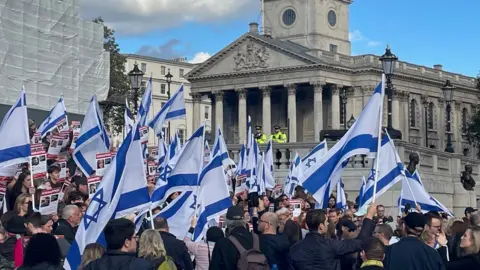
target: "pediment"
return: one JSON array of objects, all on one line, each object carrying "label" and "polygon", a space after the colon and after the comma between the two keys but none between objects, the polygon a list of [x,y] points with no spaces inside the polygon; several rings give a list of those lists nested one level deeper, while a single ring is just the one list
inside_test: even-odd
[{"label": "pediment", "polygon": [[238,39],[203,63],[198,66],[186,76],[190,80],[200,77],[232,74],[272,69],[272,70],[291,67],[296,67],[314,64],[317,62],[312,57],[300,52],[296,52],[283,45],[284,42],[277,41],[269,43],[268,38],[258,36],[258,37],[246,34]]}]

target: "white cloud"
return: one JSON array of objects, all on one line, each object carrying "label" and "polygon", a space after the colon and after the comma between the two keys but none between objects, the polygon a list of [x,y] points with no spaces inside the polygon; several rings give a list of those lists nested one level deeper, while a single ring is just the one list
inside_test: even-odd
[{"label": "white cloud", "polygon": [[367,44],[367,46],[371,47],[375,47],[381,45],[381,42],[375,41],[369,41]]},{"label": "white cloud", "polygon": [[199,52],[195,54],[195,55],[191,61],[188,62],[194,64],[202,63],[210,58],[213,55],[211,55],[207,52]]},{"label": "white cloud", "polygon": [[365,39],[365,38],[361,32],[362,31],[356,30],[352,31],[354,32],[349,32],[349,40],[352,42],[357,41],[361,41]]},{"label": "white cloud", "polygon": [[259,1],[255,0],[204,0],[200,1],[196,0],[105,0],[101,1],[97,0],[82,0],[78,1],[81,12],[81,16],[85,19],[91,19],[100,16],[104,19],[106,23],[120,33],[125,34],[141,34],[160,29],[166,29],[181,25],[186,22],[214,22],[230,20],[241,17],[246,17],[256,14],[260,9]]}]

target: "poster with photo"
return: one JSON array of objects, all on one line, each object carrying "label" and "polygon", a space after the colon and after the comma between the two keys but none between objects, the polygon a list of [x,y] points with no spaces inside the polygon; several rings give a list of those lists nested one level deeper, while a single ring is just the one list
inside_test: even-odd
[{"label": "poster with photo", "polygon": [[158,167],[158,163],[157,162],[149,161],[148,164],[148,168],[147,175],[152,176],[159,176],[158,169],[157,171]]},{"label": "poster with photo", "polygon": [[239,174],[235,179],[235,191],[236,197],[247,190],[246,179],[247,181],[247,174]]},{"label": "poster with photo", "polygon": [[37,152],[44,151],[44,149],[43,144],[39,143],[41,144],[31,144],[31,150],[32,154],[33,152]]},{"label": "poster with photo", "polygon": [[106,170],[110,164],[111,163],[112,155],[110,152],[109,153],[105,153],[97,154],[96,157],[96,176],[103,176]]},{"label": "poster with photo", "polygon": [[298,218],[302,211],[302,202],[299,200],[289,200],[290,212],[291,210],[294,219]]},{"label": "poster with photo", "polygon": [[56,188],[54,189],[46,190],[42,190],[40,194],[40,198],[39,211],[42,215],[47,215],[56,214],[58,208],[59,196],[61,192],[61,188]]},{"label": "poster with photo", "polygon": [[6,187],[7,183],[2,181],[1,183],[0,181],[0,209],[4,209],[3,208],[4,205],[3,205],[5,201],[6,193],[7,188]]},{"label": "poster with photo", "polygon": [[275,199],[279,198],[283,193],[283,185],[280,184],[276,184],[272,192],[272,197]]},{"label": "poster with photo", "polygon": [[80,121],[71,121],[71,127],[72,131],[74,134],[77,133],[79,134],[81,131],[81,125]]},{"label": "poster with photo", "polygon": [[59,159],[58,158],[57,163],[60,167],[59,180],[60,182],[64,182],[66,180],[67,174],[67,168],[66,163],[67,163],[65,159]]},{"label": "poster with photo", "polygon": [[158,160],[159,156],[158,152],[158,148],[154,147],[156,148],[150,148],[150,151],[149,156],[155,159],[156,160]]},{"label": "poster with photo", "polygon": [[56,125],[58,132],[67,131],[69,131],[69,129],[66,119],[66,117],[64,118],[56,124]]},{"label": "poster with photo", "polygon": [[48,159],[56,159],[61,151],[64,140],[64,136],[60,135],[53,135],[50,140],[50,144],[48,149],[47,156]]},{"label": "poster with photo", "polygon": [[102,178],[98,176],[92,176],[94,177],[89,177],[87,181],[88,181],[88,188],[89,198],[92,198],[96,192],[98,187],[100,183]]},{"label": "poster with photo", "polygon": [[68,131],[63,131],[59,133],[60,134],[58,135],[63,137],[63,140],[59,142],[59,143],[62,148],[63,149],[61,150],[66,149],[66,148],[68,144],[70,136],[70,132]]},{"label": "poster with photo", "polygon": [[139,130],[140,135],[141,139],[141,143],[144,144],[148,143],[148,127],[146,126],[142,127],[140,127]]},{"label": "poster with photo", "polygon": [[38,179],[45,178],[47,173],[47,160],[46,153],[42,150],[42,151],[32,152],[32,154],[30,158],[31,169],[32,179]]},{"label": "poster with photo", "polygon": [[33,144],[40,144],[42,140],[41,139],[41,134],[40,132],[36,132],[36,134],[35,132],[31,140],[32,145]]}]

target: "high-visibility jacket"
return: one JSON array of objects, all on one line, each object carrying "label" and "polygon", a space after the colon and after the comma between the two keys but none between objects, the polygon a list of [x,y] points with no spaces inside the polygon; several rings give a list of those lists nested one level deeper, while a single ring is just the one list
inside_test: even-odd
[{"label": "high-visibility jacket", "polygon": [[286,134],[280,131],[276,133],[271,135],[271,139],[273,142],[280,143],[285,143],[287,142],[287,138]]},{"label": "high-visibility jacket", "polygon": [[255,139],[258,144],[266,144],[267,142],[267,136],[263,133],[259,133],[255,134]]}]

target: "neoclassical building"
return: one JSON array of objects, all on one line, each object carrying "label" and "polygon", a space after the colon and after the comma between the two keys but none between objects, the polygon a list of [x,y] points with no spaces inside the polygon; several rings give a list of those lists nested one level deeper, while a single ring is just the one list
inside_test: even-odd
[{"label": "neoclassical building", "polygon": [[[201,119],[201,101],[203,96],[210,96],[212,101],[213,126],[219,125],[223,128],[227,144],[242,143],[246,138],[247,115],[251,116],[253,125],[262,125],[265,133],[271,134],[273,125],[280,125],[289,138],[289,142],[319,142],[321,131],[343,129],[346,124],[344,119],[357,118],[381,78],[382,66],[378,55],[365,55],[351,56],[351,45],[349,39],[349,24],[348,17],[350,0],[297,1],[280,0],[264,0],[263,28],[252,22],[248,31],[205,62],[194,68],[187,76],[190,83],[193,100],[193,126],[199,126]],[[394,92],[392,107],[392,127],[401,131],[405,142],[437,149],[445,149],[446,139],[446,110],[441,87],[448,78],[456,88],[452,105],[452,124],[454,152],[473,157],[474,153],[461,135],[470,115],[476,111],[480,93],[475,87],[475,78],[443,70],[441,64],[430,68],[398,60],[393,80]],[[345,107],[341,99],[342,94],[347,97]],[[385,124],[387,117],[385,99]],[[428,146],[425,138],[428,133]]]}]

